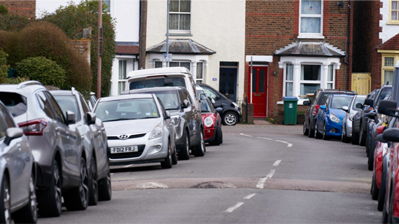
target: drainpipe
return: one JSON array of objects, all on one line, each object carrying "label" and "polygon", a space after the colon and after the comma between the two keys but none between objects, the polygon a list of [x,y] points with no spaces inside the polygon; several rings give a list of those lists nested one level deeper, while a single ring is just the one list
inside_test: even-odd
[{"label": "drainpipe", "polygon": [[348,74],[347,83],[347,90],[350,90],[350,77],[351,79],[350,72],[350,57],[351,35],[351,0],[349,0],[349,4],[348,6],[349,10],[348,17],[348,33],[347,50],[347,61],[344,61],[344,62],[347,66],[347,76]]}]

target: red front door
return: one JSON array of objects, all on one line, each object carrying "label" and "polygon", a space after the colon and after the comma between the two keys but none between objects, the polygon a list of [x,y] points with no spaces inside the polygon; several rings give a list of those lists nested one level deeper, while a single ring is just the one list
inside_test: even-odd
[{"label": "red front door", "polygon": [[266,117],[266,112],[267,90],[267,75],[268,67],[257,67],[253,66],[252,81],[252,100],[254,111],[254,117]]}]

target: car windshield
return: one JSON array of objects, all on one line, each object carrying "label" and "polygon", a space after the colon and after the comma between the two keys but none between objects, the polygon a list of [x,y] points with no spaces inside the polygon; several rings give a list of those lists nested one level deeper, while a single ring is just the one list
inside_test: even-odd
[{"label": "car windshield", "polygon": [[354,96],[355,95],[335,95],[332,97],[331,108],[332,109],[340,109],[344,106],[349,106],[349,104]]},{"label": "car windshield", "polygon": [[62,111],[65,116],[67,110],[72,112],[75,113],[76,121],[79,121],[80,119],[80,113],[75,96],[69,95],[70,96],[62,95],[53,95],[53,96],[61,108]]},{"label": "car windshield", "polygon": [[105,101],[99,102],[94,112],[98,118],[99,118],[104,122],[111,121],[126,120],[143,119],[158,118],[159,116],[158,110],[155,103],[153,98],[138,98],[136,99],[125,99],[109,101]]},{"label": "car windshield", "polygon": [[212,112],[212,108],[209,103],[208,100],[200,100],[201,112]]},{"label": "car windshield", "polygon": [[129,86],[130,90],[137,89],[149,88],[154,87],[175,86],[186,87],[185,81],[184,78],[160,78],[152,79],[151,77],[151,79],[136,81],[134,81],[130,82]]},{"label": "car windshield", "polygon": [[382,100],[384,100],[391,95],[392,89],[393,88],[385,88],[380,91],[382,91],[378,99],[377,98],[377,102],[373,105],[377,105],[378,107],[379,102]]},{"label": "car windshield", "polygon": [[361,106],[360,108],[356,108],[356,105],[360,103],[360,104],[364,105],[363,104],[366,98],[366,96],[358,96],[355,98],[355,102],[353,104],[352,109],[355,110],[361,110]]},{"label": "car windshield", "polygon": [[24,114],[27,110],[27,101],[25,97],[20,95],[21,94],[5,92],[0,92],[0,99],[9,110],[14,117]]}]

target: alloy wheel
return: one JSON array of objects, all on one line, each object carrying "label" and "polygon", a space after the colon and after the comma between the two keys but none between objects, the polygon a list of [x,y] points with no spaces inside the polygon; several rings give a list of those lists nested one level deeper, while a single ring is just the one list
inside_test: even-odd
[{"label": "alloy wheel", "polygon": [[11,215],[11,210],[10,212],[11,207],[10,194],[8,180],[6,177],[4,180],[4,190],[3,194],[4,206],[4,212],[5,222],[8,224],[12,222]]},{"label": "alloy wheel", "polygon": [[224,120],[227,125],[234,125],[236,124],[236,120],[237,120],[235,115],[231,113],[227,113],[229,114],[225,115]]},{"label": "alloy wheel", "polygon": [[86,205],[88,202],[88,179],[86,163],[85,163],[84,159],[82,159],[81,170],[80,169],[81,178],[81,182],[79,188],[79,192],[81,200],[83,205]]},{"label": "alloy wheel", "polygon": [[34,182],[32,177],[30,178],[29,191],[31,208],[31,212],[33,219],[33,220],[37,220],[37,200],[35,186]]},{"label": "alloy wheel", "polygon": [[202,152],[205,152],[205,145],[204,141],[203,134],[201,131],[201,148]]},{"label": "alloy wheel", "polygon": [[96,163],[93,156],[92,161],[91,169],[92,177],[92,188],[94,189],[92,189],[94,193],[95,201],[99,200],[98,199],[98,187],[97,174]]},{"label": "alloy wheel", "polygon": [[57,210],[60,211],[61,211],[62,207],[62,200],[61,185],[61,181],[60,179],[58,166],[55,166],[54,174],[53,175],[54,181],[55,195]]}]

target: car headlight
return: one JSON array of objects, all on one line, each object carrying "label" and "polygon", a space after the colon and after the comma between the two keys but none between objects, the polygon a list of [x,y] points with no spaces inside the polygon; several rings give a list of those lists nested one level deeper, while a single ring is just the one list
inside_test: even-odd
[{"label": "car headlight", "polygon": [[163,134],[163,130],[162,123],[159,123],[151,132],[149,136],[149,140],[160,138],[161,138]]},{"label": "car headlight", "polygon": [[341,121],[335,114],[331,113],[330,116],[330,120],[336,123],[341,123]]},{"label": "car headlight", "polygon": [[212,126],[213,124],[213,120],[209,117],[207,117],[204,121],[205,126],[208,127]]},{"label": "car headlight", "polygon": [[171,116],[171,124],[176,127],[177,126],[179,125],[180,121],[180,117],[178,116]]}]

